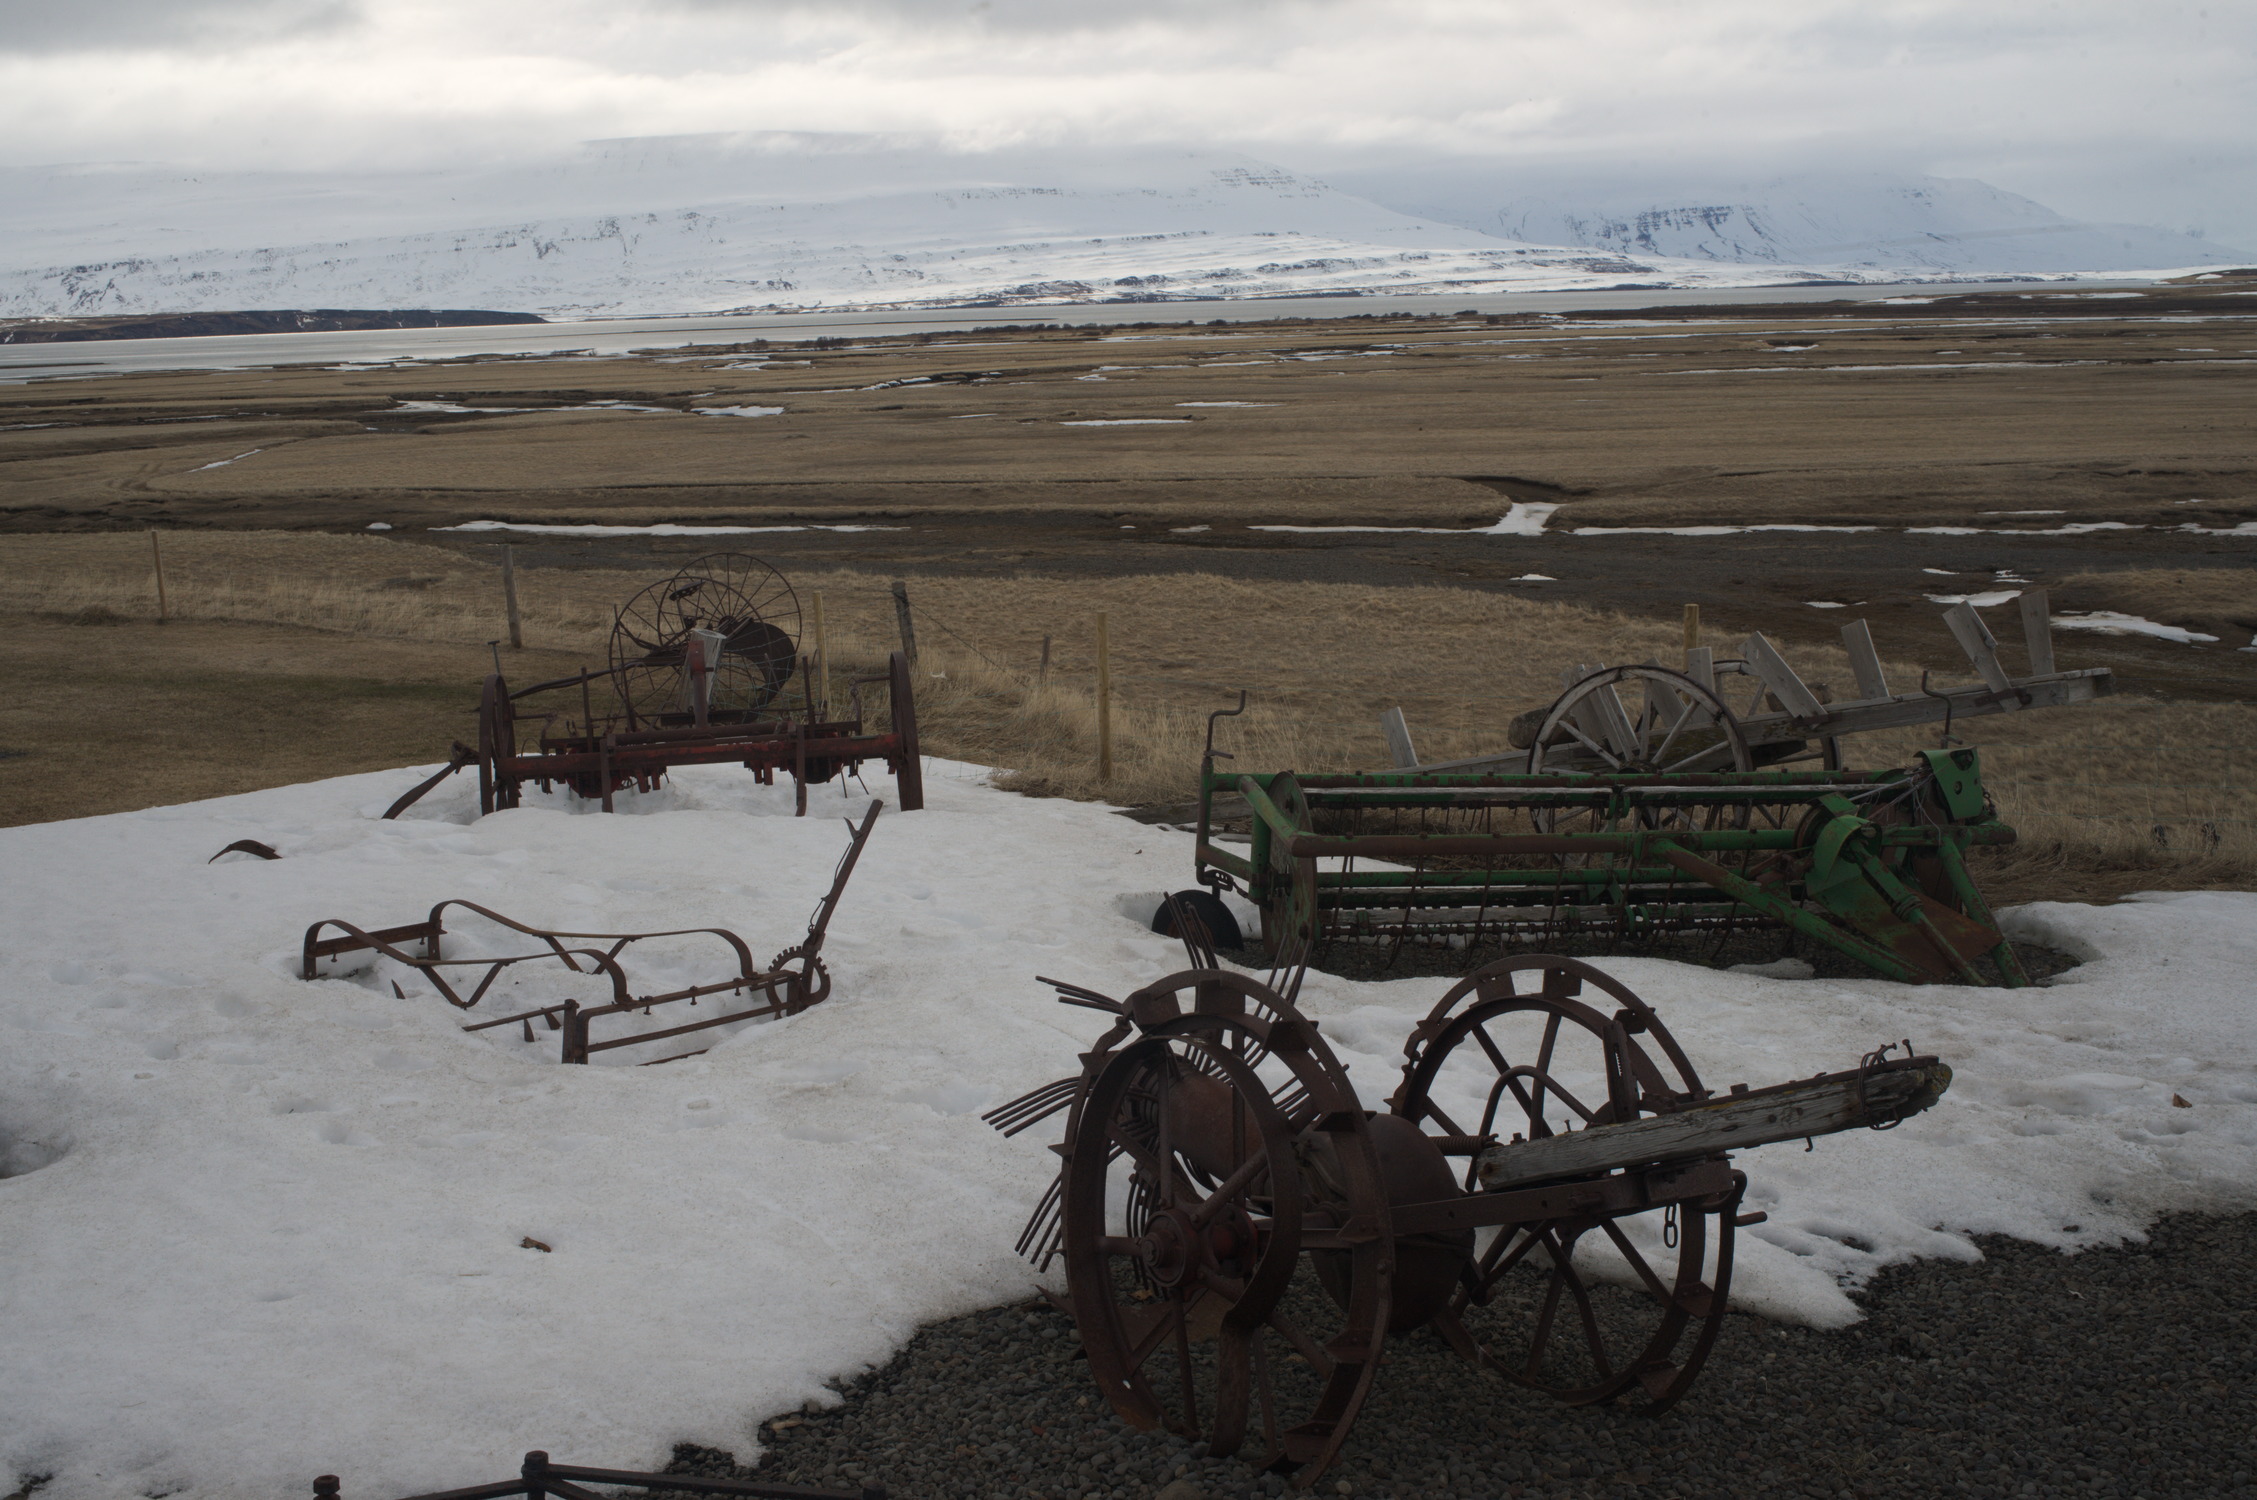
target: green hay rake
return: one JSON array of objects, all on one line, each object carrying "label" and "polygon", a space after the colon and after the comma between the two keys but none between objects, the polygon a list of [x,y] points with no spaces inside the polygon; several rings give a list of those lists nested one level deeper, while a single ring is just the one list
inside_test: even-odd
[{"label": "green hay rake", "polygon": [[[1830,705],[1759,635],[1729,662],[1693,650],[1683,673],[1651,665],[1577,670],[1560,700],[1515,724],[1516,755],[1420,766],[1398,711],[1384,721],[1399,769],[1338,775],[1218,770],[1213,742],[1214,714],[1201,771],[1196,864],[1202,886],[1240,891],[1261,910],[1261,943],[1282,963],[1332,944],[1409,945],[1612,948],[1670,938],[1712,941],[1719,952],[1737,935],[1788,930],[1896,981],[2020,985],[2030,982],[1966,868],[1969,849],[2015,842],[1982,786],[1978,751],[1966,747],[1923,750],[1904,768],[1842,770],[1842,735],[1935,720],[1963,717],[2086,701],[2111,690],[2106,671],[2055,672],[2042,594],[2024,615],[2031,628],[2031,674],[2013,679],[1998,664],[1994,641],[1964,605],[1947,618],[1984,680],[1980,687],[1890,695],[1861,621],[1846,632],[1861,691],[1855,700]],[[1220,820],[1246,818],[1251,838],[1235,849]],[[1747,683],[1751,701],[1734,706],[1731,683]]]}]

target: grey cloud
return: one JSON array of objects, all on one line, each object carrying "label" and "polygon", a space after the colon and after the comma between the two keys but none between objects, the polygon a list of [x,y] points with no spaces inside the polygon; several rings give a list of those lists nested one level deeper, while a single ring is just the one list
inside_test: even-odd
[{"label": "grey cloud", "polygon": [[219,51],[341,30],[357,23],[362,16],[358,0],[64,0],[0,0],[0,54],[48,54],[87,51]]},{"label": "grey cloud", "polygon": [[651,12],[751,20],[793,16],[873,19],[897,24],[905,31],[979,30],[1010,33],[1061,34],[1112,31],[1157,24],[1203,30],[1225,19],[1234,25],[1274,18],[1282,23],[1352,9],[1353,0],[1236,0],[1220,10],[1214,0],[1141,0],[1131,5],[1098,5],[1086,0],[824,0],[819,5],[806,0],[652,0]]}]

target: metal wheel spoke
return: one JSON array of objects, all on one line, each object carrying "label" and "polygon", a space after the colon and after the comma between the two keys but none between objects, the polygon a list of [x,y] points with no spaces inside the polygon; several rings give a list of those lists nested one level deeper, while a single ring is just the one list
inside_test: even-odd
[{"label": "metal wheel spoke", "polygon": [[1211,1218],[1244,1190],[1267,1167],[1268,1155],[1266,1146],[1247,1159],[1209,1195],[1188,1212],[1194,1226],[1204,1227]]},{"label": "metal wheel spoke", "polygon": [[1601,1227],[1641,1280],[1657,1299],[1668,1305],[1674,1300],[1671,1291],[1663,1283],[1640,1252],[1632,1245],[1615,1220],[1603,1220]]},{"label": "metal wheel spoke", "polygon": [[1281,1309],[1273,1309],[1265,1321],[1267,1326],[1278,1333],[1320,1376],[1329,1378],[1334,1368],[1334,1360]]}]

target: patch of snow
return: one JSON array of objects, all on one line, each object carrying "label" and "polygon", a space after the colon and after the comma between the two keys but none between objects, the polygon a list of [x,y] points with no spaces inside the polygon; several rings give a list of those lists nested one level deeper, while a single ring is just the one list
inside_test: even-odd
[{"label": "patch of snow", "polygon": [[1521,582],[1545,582],[1558,581],[1553,576],[1536,573],[1519,575],[1508,581]]},{"label": "patch of snow", "polygon": [[1959,576],[1956,571],[1930,567],[1922,567],[1921,572],[1939,576]]},{"label": "patch of snow", "polygon": [[204,464],[186,472],[202,472],[234,464],[262,452],[264,448],[255,448],[229,458]]},{"label": "patch of snow", "polygon": [[1923,596],[1933,603],[1948,605],[1967,604],[1975,608],[1988,608],[2020,597],[2022,590],[1996,590],[1960,595],[1944,595],[1930,594]]},{"label": "patch of snow", "polygon": [[1873,532],[1883,528],[1866,525],[1779,524],[1713,525],[1678,527],[1611,527],[1589,526],[1574,528],[1572,535],[1658,534],[1688,536],[1710,536],[1765,532],[1805,532],[1854,533]]},{"label": "patch of snow", "polygon": [[1187,534],[1206,533],[1212,529],[1209,525],[1203,524],[1170,529],[1177,534]]},{"label": "patch of snow", "polygon": [[2053,623],[2056,629],[2088,630],[2113,635],[2140,635],[2183,644],[2216,643],[2219,637],[2155,622],[2136,616],[2112,611],[2054,614]]},{"label": "patch of snow", "polygon": [[1182,401],[1174,405],[1185,408],[1255,408],[1274,407],[1283,403],[1274,403],[1243,401]]},{"label": "patch of snow", "polygon": [[779,406],[740,405],[736,406],[702,407],[692,408],[693,413],[702,416],[765,417],[782,414],[786,409]]},{"label": "patch of snow", "polygon": [[423,412],[457,414],[516,414],[540,410],[554,410],[560,408],[476,407],[440,400],[399,400],[389,410],[389,414]]},{"label": "patch of snow", "polygon": [[1833,601],[1805,601],[1807,607],[1822,609],[1840,609],[1846,607],[1845,603]]},{"label": "patch of snow", "polygon": [[2063,509],[2031,509],[2029,510],[1999,510],[1978,512],[1978,517],[2016,517],[2061,515],[2067,513]]},{"label": "patch of snow", "polygon": [[590,537],[639,536],[692,536],[821,531],[848,533],[910,529],[898,526],[850,524],[792,524],[761,526],[703,526],[666,523],[643,525],[581,525],[509,522],[494,520],[480,520],[451,526],[430,528],[435,531],[510,531],[550,535]]},{"label": "patch of snow", "polygon": [[1513,502],[1507,513],[1491,526],[1470,529],[1458,528],[1398,527],[1366,525],[1311,525],[1267,524],[1248,526],[1248,530],[1291,533],[1374,533],[1479,536],[1528,536],[1542,534],[1547,518],[1560,507],[1556,503],[1536,502]]},{"label": "patch of snow", "polygon": [[1151,418],[1131,419],[1082,419],[1062,420],[1058,425],[1074,427],[1105,427],[1135,425],[1188,425],[1195,419]]},{"label": "patch of snow", "polygon": [[390,523],[378,521],[369,523],[365,529],[373,531],[388,531],[395,528]]},{"label": "patch of snow", "polygon": [[[376,814],[432,767],[353,776],[182,806],[0,830],[0,861],[42,877],[0,885],[11,962],[0,973],[0,1101],[49,1164],[0,1181],[10,1356],[0,1366],[13,1469],[54,1475],[42,1500],[166,1493],[282,1493],[327,1470],[376,1495],[470,1484],[568,1424],[576,1463],[654,1468],[683,1440],[757,1456],[754,1422],[830,1395],[825,1383],[891,1357],[925,1321],[1024,1296],[1031,1276],[1010,1245],[1054,1169],[1050,1130],[1005,1140],[977,1112],[1067,1072],[1111,1018],[1055,1004],[1038,971],[1121,995],[1182,964],[1179,946],[1148,931],[1118,903],[1185,883],[1192,835],[990,789],[980,768],[932,762],[926,811],[882,818],[830,932],[831,1000],[663,1068],[557,1066],[553,1045],[470,1033],[436,996],[394,997],[380,964],[309,984],[293,976],[300,932],[314,920],[403,921],[458,893],[522,918],[592,929],[727,926],[769,948],[795,940],[865,795],[816,789],[818,817],[792,818],[792,792],[729,767],[691,768],[604,817],[559,791],[483,819],[459,778],[392,823]],[[2008,992],[1719,972],[1645,957],[1597,960],[1654,1006],[1715,1089],[1848,1067],[1880,1037],[1908,1036],[1956,1070],[1950,1094],[1899,1129],[1741,1154],[1764,1226],[1742,1238],[1733,1301],[1763,1315],[1831,1328],[1857,1318],[1847,1290],[1914,1256],[1978,1259],[1972,1236],[1999,1233],[2065,1249],[2134,1238],[2154,1215],[2257,1194],[2257,1028],[2245,977],[2257,963],[2257,895],[2208,891],[2006,911],[2006,930],[2088,960],[2049,986]],[[1404,1037],[1446,985],[1430,978],[1358,982],[1313,972],[1301,996],[1368,1103],[1394,1087]],[[202,863],[218,844],[249,835],[279,845],[285,862]],[[700,972],[691,947],[651,960]]]}]

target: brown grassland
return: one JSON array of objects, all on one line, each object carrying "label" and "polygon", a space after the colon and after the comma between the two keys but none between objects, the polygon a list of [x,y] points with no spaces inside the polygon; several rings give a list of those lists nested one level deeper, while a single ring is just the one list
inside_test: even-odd
[{"label": "brown grassland", "polygon": [[[174,802],[349,772],[432,762],[469,729],[474,683],[488,668],[499,616],[497,569],[451,550],[360,536],[206,531],[164,538],[169,624],[158,626],[148,538],[120,533],[0,536],[0,608],[12,622],[0,730],[0,794],[10,823]],[[912,590],[921,632],[920,714],[929,753],[1007,768],[1001,783],[1021,791],[1138,805],[1186,798],[1207,714],[1249,688],[1255,707],[1221,737],[1247,767],[1341,769],[1384,763],[1377,709],[1400,703],[1430,758],[1499,751],[1511,716],[1556,694],[1562,670],[1584,663],[1675,658],[1681,623],[1467,589],[1261,582],[1176,573],[1096,580],[921,578]],[[1960,727],[1985,752],[1987,780],[2024,842],[1993,858],[1985,879],[2001,900],[2111,897],[2136,889],[2246,885],[2257,876],[2251,706],[2121,698],[2077,710],[1986,718]],[[502,653],[506,672],[521,683],[601,660],[613,607],[653,575],[630,570],[527,569],[518,574],[527,647]],[[895,642],[892,603],[883,576],[835,570],[796,576],[802,606],[822,594],[836,674],[876,669]],[[1109,617],[1115,684],[1116,775],[1097,781],[1092,628],[1097,611]],[[1785,643],[1807,678],[1846,681],[1846,658],[1816,636]],[[1930,736],[1907,733],[1853,741],[1859,763],[1895,763]],[[1037,681],[1043,636],[1052,638],[1051,672]],[[1916,681],[1918,668],[1896,661],[1891,674]]]},{"label": "brown grassland", "polygon": [[[504,655],[513,682],[599,661],[613,608],[634,589],[712,547],[760,552],[825,605],[841,672],[876,665],[894,638],[887,581],[909,579],[923,645],[920,709],[930,752],[1003,768],[1027,792],[1156,805],[1187,796],[1206,714],[1249,689],[1254,711],[1223,730],[1245,766],[1334,769],[1382,762],[1379,711],[1401,704],[1430,758],[1501,749],[1510,718],[1555,696],[1565,668],[1677,656],[1682,605],[1696,603],[1716,645],[1762,629],[1813,679],[1847,682],[1835,627],[1866,617],[1899,685],[1969,673],[1937,618],[1943,598],[2042,586],[2058,611],[2117,610],[2218,638],[2207,646],[2062,630],[2061,664],[2113,669],[2120,695],[2091,707],[1963,724],[2022,843],[1986,877],[2003,900],[2257,881],[2256,652],[2257,469],[2257,308],[2225,284],[2096,303],[2045,290],[1908,307],[1723,309],[1653,318],[1464,317],[966,333],[609,358],[478,358],[374,367],[184,371],[0,385],[0,824],[73,817],[439,759],[469,725],[499,617],[500,544],[515,543],[528,647]],[[1103,611],[1114,643],[1116,776],[1095,780],[1092,623]],[[755,536],[586,536],[438,529],[472,523],[777,527]],[[1514,504],[1552,508],[1544,534],[1472,535]],[[171,622],[157,626],[148,527],[162,536]],[[1897,762],[1927,735],[1856,743],[1859,762]]]}]

